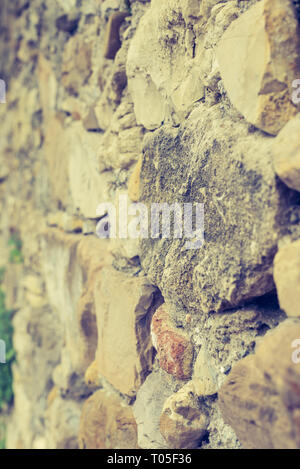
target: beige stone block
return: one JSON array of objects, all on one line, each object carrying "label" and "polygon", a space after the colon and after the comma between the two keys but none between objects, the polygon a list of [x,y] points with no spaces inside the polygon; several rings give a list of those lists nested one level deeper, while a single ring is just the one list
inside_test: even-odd
[{"label": "beige stone block", "polygon": [[81,416],[79,434],[79,444],[81,449],[137,449],[137,429],[135,420],[133,414],[132,409],[122,401],[120,397],[104,390],[100,390],[93,394],[84,404]]},{"label": "beige stone block", "polygon": [[160,420],[160,430],[170,448],[176,449],[180,448],[184,449],[195,448],[200,444],[201,440],[205,434],[208,424],[208,417],[206,411],[200,407],[197,396],[195,391],[193,382],[189,382],[176,393],[170,396],[166,401],[164,405]]},{"label": "beige stone block", "polygon": [[128,185],[128,194],[130,199],[134,202],[138,202],[140,194],[140,179],[142,164],[142,158],[140,157],[130,177]]},{"label": "beige stone block", "polygon": [[207,352],[204,346],[202,346],[196,360],[194,367],[193,376],[192,378],[195,391],[199,396],[203,396],[212,395],[218,392],[218,385],[217,374],[210,360]]},{"label": "beige stone block", "polygon": [[300,317],[300,240],[286,245],[281,248],[276,255],[274,261],[274,278],[277,290],[278,297],[281,308],[283,309],[288,316]]},{"label": "beige stone block", "polygon": [[101,270],[109,258],[107,249],[108,241],[99,239],[95,237],[86,237],[78,235],[66,234],[58,229],[53,228],[47,230],[43,237],[43,263],[45,280],[49,302],[59,313],[64,330],[65,338],[66,370],[74,370],[79,374],[83,374],[90,363],[94,360],[97,343],[97,330],[95,310],[94,287]]},{"label": "beige stone block", "polygon": [[150,7],[141,19],[134,37],[130,43],[127,60],[127,66],[128,86],[133,100],[135,113],[138,124],[142,124],[146,129],[152,130],[160,126],[164,121],[171,120],[178,122],[182,120],[192,108],[194,103],[204,97],[204,90],[199,71],[199,63],[193,60],[193,43],[186,40],[187,30],[192,28],[190,21],[191,12],[199,7],[198,0],[194,5],[177,0],[167,0],[162,3],[158,0],[153,0]]},{"label": "beige stone block", "polygon": [[43,112],[43,121],[48,122],[49,118],[54,115],[55,111],[57,90],[57,83],[55,75],[53,71],[51,63],[40,52],[38,59],[38,64],[37,71],[38,81],[40,100]]},{"label": "beige stone block", "polygon": [[272,154],[273,154],[275,170],[279,177],[292,189],[300,191],[300,145],[299,141],[300,127],[300,114],[298,114],[286,124],[274,140],[272,144]]},{"label": "beige stone block", "polygon": [[219,405],[226,423],[233,428],[244,448],[257,449],[295,449],[300,447],[300,435],[297,423],[297,412],[300,402],[300,371],[299,364],[295,363],[292,355],[295,350],[292,345],[294,341],[300,337],[300,325],[299,321],[288,319],[273,330],[267,333],[258,344],[255,353],[246,357],[236,364],[227,378],[219,393]]},{"label": "beige stone block", "polygon": [[217,58],[219,63],[221,75],[228,95],[232,103],[247,121],[264,131],[274,135],[294,116],[297,110],[292,101],[292,82],[300,74],[299,63],[299,25],[294,13],[294,9],[289,0],[262,0],[254,5],[231,24],[225,32],[217,48]]},{"label": "beige stone block", "polygon": [[95,284],[96,311],[98,330],[98,345],[96,357],[99,371],[118,391],[128,395],[134,395],[152,368],[153,349],[150,337],[150,324],[156,301],[156,289],[147,282],[145,278],[130,277],[123,273],[116,271],[112,268],[106,268],[102,272],[99,282]]}]

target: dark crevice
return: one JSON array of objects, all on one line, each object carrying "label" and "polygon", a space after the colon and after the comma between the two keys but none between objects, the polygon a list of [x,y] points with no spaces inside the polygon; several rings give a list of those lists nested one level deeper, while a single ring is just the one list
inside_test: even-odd
[{"label": "dark crevice", "polygon": [[299,23],[300,23],[300,0],[292,0],[292,2],[294,5],[296,13],[297,18]]}]

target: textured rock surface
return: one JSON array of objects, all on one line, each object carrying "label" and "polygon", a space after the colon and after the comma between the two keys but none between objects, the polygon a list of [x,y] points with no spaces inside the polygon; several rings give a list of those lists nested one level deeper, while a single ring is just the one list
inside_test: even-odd
[{"label": "textured rock surface", "polygon": [[[299,362],[300,358],[298,245],[300,237],[300,203],[297,135],[299,120],[297,104],[300,70],[298,65],[300,5],[299,0],[51,0],[5,0],[0,3],[0,341],[4,316],[13,323],[13,346],[17,357],[12,366],[14,401],[3,402],[1,392],[6,368],[0,363],[0,448],[6,422],[6,447],[32,449],[89,447],[93,448],[210,449],[251,447],[300,448]],[[128,195],[128,221],[139,230],[141,218],[133,220],[133,211],[149,209],[151,203],[204,203],[204,245],[200,226],[191,239],[170,237],[97,239],[100,227],[112,228],[105,210],[97,210],[98,205],[109,201],[116,208],[117,222],[125,210],[118,203]]]},{"label": "textured rock surface", "polygon": [[109,393],[101,389],[91,396],[84,404],[81,416],[79,435],[79,444],[81,449],[137,449],[137,428],[135,420],[133,416],[132,409],[121,400],[118,396]]},{"label": "textured rock surface", "polygon": [[45,234],[44,251],[44,260],[47,291],[50,303],[59,313],[66,335],[66,340],[64,346],[64,353],[70,366],[68,373],[83,374],[86,368],[90,364],[94,357],[97,345],[97,335],[94,290],[93,289],[102,268],[106,264],[107,254],[107,243],[103,240],[92,239],[71,235],[67,235],[57,229],[52,229]]},{"label": "textured rock surface", "polygon": [[300,334],[300,324],[291,320],[287,320],[264,337],[258,345],[255,354],[248,357],[238,363],[233,369],[219,393],[219,405],[227,423],[231,425],[245,448],[266,449],[276,448],[287,449],[297,448],[299,443],[299,428],[297,424],[297,418],[299,406],[299,366],[292,361],[292,343]]},{"label": "textured rock surface", "polygon": [[105,269],[100,280],[101,288],[98,282],[95,287],[98,333],[98,347],[96,356],[99,372],[119,391],[127,395],[134,395],[151,370],[153,359],[153,348],[150,338],[150,326],[152,315],[160,298],[155,288],[150,285],[145,278],[128,278],[123,274],[110,269]]},{"label": "textured rock surface", "polygon": [[160,419],[164,403],[167,398],[177,391],[179,386],[174,379],[162,370],[154,370],[147,378],[139,390],[133,408],[134,414],[138,427],[138,443],[141,448],[148,449],[154,449],[167,448],[168,446],[160,431]]},{"label": "textured rock surface", "polygon": [[274,160],[274,164],[276,173],[287,186],[298,191],[300,190],[300,150],[298,137],[300,128],[300,114],[297,114],[294,118],[289,121],[280,132],[272,144],[272,152]]},{"label": "textured rock surface", "polygon": [[217,393],[218,389],[218,385],[217,374],[213,366],[210,361],[209,355],[203,345],[196,359],[194,367],[193,378],[192,382],[194,387],[194,391],[197,395],[202,396],[212,395]]},{"label": "textured rock surface", "polygon": [[198,446],[206,433],[208,421],[206,408],[202,408],[199,402],[192,382],[189,382],[175,394],[169,397],[165,402],[160,420],[160,430],[170,448],[194,448]]},{"label": "textured rock surface", "polygon": [[151,329],[151,333],[153,344],[157,351],[157,355],[161,368],[178,379],[188,379],[191,375],[192,369],[193,349],[188,337],[183,334],[172,325],[171,319],[165,304],[159,307],[152,318]]},{"label": "textured rock surface", "polygon": [[184,118],[194,103],[204,97],[204,88],[199,76],[199,69],[193,60],[193,34],[191,21],[189,17],[200,5],[199,1],[191,2],[181,2],[177,0],[167,0],[163,4],[158,0],[152,0],[150,8],[141,20],[136,33],[130,45],[127,62],[128,85],[133,99],[137,121],[148,129],[154,129],[158,127],[166,120],[170,120],[173,112],[175,121]]},{"label": "textured rock surface", "polygon": [[82,403],[70,400],[63,399],[58,395],[49,406],[46,413],[46,440],[48,449],[78,449],[78,433]]},{"label": "textured rock surface", "polygon": [[292,243],[288,244],[281,248],[276,255],[274,262],[274,277],[277,289],[279,301],[282,308],[288,316],[300,317],[300,296],[299,292],[300,278],[300,242],[299,240]]},{"label": "textured rock surface", "polygon": [[[300,74],[299,61],[299,25],[295,15],[292,3],[288,0],[264,0],[257,3],[239,18],[233,22],[226,31],[219,44],[217,54],[222,79],[231,101],[247,120],[259,128],[271,134],[276,134],[296,112],[296,108],[292,102],[292,81]],[[239,36],[239,41],[235,40]]]},{"label": "textured rock surface", "polygon": [[[289,200],[287,190],[276,180],[268,145],[269,141],[257,133],[249,133],[248,127],[243,122],[230,120],[224,113],[220,104],[208,109],[201,104],[178,130],[165,126],[148,137],[145,144],[141,177],[143,181],[140,200],[148,204],[156,202],[204,203],[205,221],[205,242],[201,249],[184,249],[186,239],[142,239],[142,264],[150,280],[160,288],[164,297],[180,307],[187,307],[206,313],[233,307],[252,297],[263,295],[274,288],[272,276],[272,263],[278,240],[283,231],[283,223]],[[218,133],[221,125],[223,134]]]}]

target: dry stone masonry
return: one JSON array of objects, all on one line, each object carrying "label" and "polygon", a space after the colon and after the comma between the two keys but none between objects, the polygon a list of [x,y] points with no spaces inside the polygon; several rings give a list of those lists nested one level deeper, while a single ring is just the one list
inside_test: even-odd
[{"label": "dry stone masonry", "polygon": [[[6,447],[22,449],[171,449],[300,448],[300,110],[294,80],[300,80],[300,3],[294,0],[3,0],[0,6],[0,79],[6,83],[5,102],[0,103],[1,134],[0,147],[0,267],[5,269],[2,285],[14,328],[13,403],[0,411],[0,420],[6,423]],[[187,236],[98,239],[99,223],[111,229],[106,213],[96,211],[100,203],[112,203],[120,216],[119,202],[124,196],[151,211],[152,204],[204,204],[204,245],[198,249],[186,249]],[[20,251],[10,253],[11,241],[18,239]]]}]

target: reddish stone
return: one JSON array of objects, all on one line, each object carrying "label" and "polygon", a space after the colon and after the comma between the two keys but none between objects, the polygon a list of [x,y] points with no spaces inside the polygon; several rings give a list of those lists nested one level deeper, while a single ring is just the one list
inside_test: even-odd
[{"label": "reddish stone", "polygon": [[178,379],[187,379],[191,377],[192,370],[193,348],[187,337],[184,333],[178,331],[171,321],[171,319],[164,305],[163,305],[158,308],[153,317],[152,320],[151,330],[153,343],[157,351],[159,361],[161,368]]}]

